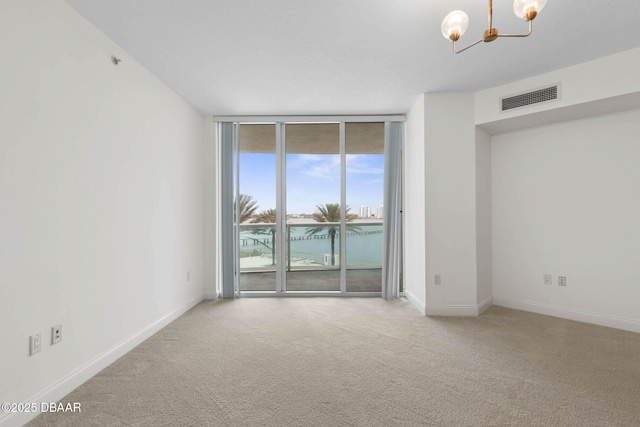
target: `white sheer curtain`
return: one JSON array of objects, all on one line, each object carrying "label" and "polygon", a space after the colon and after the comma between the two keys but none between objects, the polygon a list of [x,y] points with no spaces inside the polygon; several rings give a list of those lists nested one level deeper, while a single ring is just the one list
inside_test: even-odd
[{"label": "white sheer curtain", "polygon": [[222,279],[222,298],[235,298],[234,288],[235,258],[233,205],[234,205],[233,183],[234,175],[233,171],[234,135],[234,124],[230,122],[224,122],[220,124],[220,175],[221,183],[220,187],[221,195],[220,201],[221,227],[221,257]]},{"label": "white sheer curtain", "polygon": [[385,122],[385,141],[384,154],[385,158],[384,173],[385,178],[384,191],[383,257],[382,262],[382,297],[388,300],[399,297],[400,272],[401,268],[401,227],[402,221],[401,217],[402,189],[401,174],[402,161],[401,156],[403,140],[403,122]]}]

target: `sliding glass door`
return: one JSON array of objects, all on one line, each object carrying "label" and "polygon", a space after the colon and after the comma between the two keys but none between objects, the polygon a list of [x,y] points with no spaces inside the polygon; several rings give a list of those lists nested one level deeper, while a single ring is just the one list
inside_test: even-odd
[{"label": "sliding glass door", "polygon": [[276,255],[277,230],[276,225],[276,212],[277,206],[276,187],[276,124],[241,124],[238,129],[237,160],[237,187],[234,210],[239,226],[237,230],[238,262],[240,274],[239,291],[275,292],[277,288],[276,274],[280,261]]},{"label": "sliding glass door", "polygon": [[384,203],[384,164],[385,124],[376,122],[302,123],[281,122],[253,124],[235,123],[234,178],[234,217],[236,269],[236,295],[323,294],[350,295],[379,295],[382,287]]},{"label": "sliding glass door", "polygon": [[285,131],[286,162],[286,226],[287,252],[286,291],[310,292],[325,291],[339,292],[341,288],[341,258],[340,243],[342,234],[340,229],[341,171],[340,123],[326,123],[324,124],[287,124]]},{"label": "sliding glass door", "polygon": [[346,123],[346,202],[352,209],[351,215],[347,215],[346,230],[346,292],[380,292],[382,281],[382,256],[384,180],[384,123]]}]

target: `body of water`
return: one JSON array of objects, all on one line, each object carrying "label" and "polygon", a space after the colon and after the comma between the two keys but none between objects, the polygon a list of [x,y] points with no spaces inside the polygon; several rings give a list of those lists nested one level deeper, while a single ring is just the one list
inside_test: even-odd
[{"label": "body of water", "polygon": [[[381,267],[382,253],[382,225],[368,225],[358,224],[358,226],[347,226],[346,243],[347,267]],[[320,265],[324,265],[325,255],[331,255],[331,247],[330,226],[323,227],[319,224],[322,229],[314,235],[309,235],[309,230],[316,227],[296,226],[290,226],[290,239],[287,246],[291,253],[291,257],[311,260]],[[260,254],[271,255],[272,239],[269,228],[257,233],[255,229],[241,230],[241,252],[246,256]],[[338,265],[341,245],[340,241],[341,237],[338,231],[335,237],[334,248],[334,255],[338,257],[335,264]]]}]

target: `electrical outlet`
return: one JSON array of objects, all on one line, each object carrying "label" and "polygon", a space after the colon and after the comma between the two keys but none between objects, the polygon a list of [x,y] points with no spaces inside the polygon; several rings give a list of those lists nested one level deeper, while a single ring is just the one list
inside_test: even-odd
[{"label": "electrical outlet", "polygon": [[40,333],[30,337],[30,355],[33,355],[41,351],[42,343],[42,337]]},{"label": "electrical outlet", "polygon": [[435,275],[434,276],[434,285],[437,286],[441,285],[441,275],[437,274]]},{"label": "electrical outlet", "polygon": [[188,271],[187,272],[186,278],[187,276],[187,281],[190,281],[191,279],[191,273],[192,272]]},{"label": "electrical outlet", "polygon": [[51,344],[55,344],[59,343],[62,339],[62,332],[61,325],[57,325],[57,326],[52,327]]},{"label": "electrical outlet", "polygon": [[565,276],[558,276],[558,286],[565,287],[567,286],[567,277]]},{"label": "electrical outlet", "polygon": [[552,285],[552,275],[550,274],[544,274],[543,277],[543,283],[546,285]]}]

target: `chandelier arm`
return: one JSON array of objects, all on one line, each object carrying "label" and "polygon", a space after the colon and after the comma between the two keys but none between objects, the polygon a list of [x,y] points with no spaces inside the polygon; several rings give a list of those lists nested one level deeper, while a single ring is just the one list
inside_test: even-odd
[{"label": "chandelier arm", "polygon": [[527,37],[532,34],[532,20],[529,20],[529,29],[528,33],[524,34],[498,34],[497,37]]},{"label": "chandelier arm", "polygon": [[492,7],[492,0],[488,0],[488,29],[491,30],[493,26],[492,23],[492,12],[493,14]]},{"label": "chandelier arm", "polygon": [[458,51],[456,51],[456,43],[454,40],[453,45],[453,52],[454,54],[458,54],[480,43],[484,41],[482,38],[474,43]]}]

